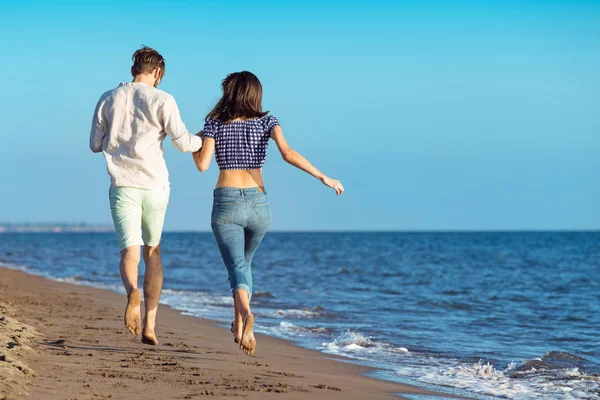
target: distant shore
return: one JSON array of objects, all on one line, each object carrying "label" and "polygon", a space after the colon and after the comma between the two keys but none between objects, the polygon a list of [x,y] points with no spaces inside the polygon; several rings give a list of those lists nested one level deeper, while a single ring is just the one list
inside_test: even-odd
[{"label": "distant shore", "polygon": [[101,225],[81,223],[82,224],[60,223],[26,223],[22,224],[6,223],[0,223],[0,233],[96,233],[113,232],[115,228],[111,225]]},{"label": "distant shore", "polygon": [[285,341],[259,335],[257,356],[250,358],[237,349],[228,330],[215,326],[213,321],[183,315],[161,304],[157,331],[161,344],[156,347],[146,346],[128,333],[122,325],[123,296],[107,290],[52,281],[18,271],[0,267],[0,343],[5,348],[0,363],[0,372],[9,379],[0,384],[0,399],[30,398],[34,399],[99,398],[125,399],[142,392],[147,399],[188,399],[209,396],[240,396],[253,399],[373,399],[398,398],[396,394],[435,394],[415,387],[365,377],[366,368],[326,358],[321,353],[299,348]]}]

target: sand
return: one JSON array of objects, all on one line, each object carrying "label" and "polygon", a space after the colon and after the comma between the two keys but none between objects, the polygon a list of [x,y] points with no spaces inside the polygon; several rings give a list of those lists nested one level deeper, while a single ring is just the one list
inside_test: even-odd
[{"label": "sand", "polygon": [[374,379],[364,376],[369,369],[329,358],[321,353],[297,347],[283,340],[257,335],[258,351],[250,358],[237,347],[229,330],[216,326],[214,321],[185,316],[166,306],[160,305],[156,332],[161,343],[157,346],[145,345],[128,332],[122,320],[126,297],[110,291],[53,281],[0,267],[0,399],[165,399],[194,399],[209,396],[234,396],[251,399],[396,399],[398,394],[435,394],[418,388]]}]

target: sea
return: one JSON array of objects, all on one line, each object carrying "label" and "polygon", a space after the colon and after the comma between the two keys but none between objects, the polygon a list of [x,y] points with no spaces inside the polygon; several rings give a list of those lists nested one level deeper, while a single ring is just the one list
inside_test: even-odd
[{"label": "sea", "polygon": [[[600,399],[600,232],[334,232],[297,233],[268,232],[253,261],[254,293],[252,304],[258,331],[329,355],[342,356],[348,361],[373,367],[372,377],[401,382],[444,393],[479,399],[503,398],[518,399]],[[123,293],[118,268],[119,254],[114,233],[0,233],[0,261],[12,267],[60,281],[105,288]],[[161,243],[166,280],[161,301],[189,315],[216,320],[226,328],[232,319],[232,303],[225,269],[211,233],[166,232]]]}]

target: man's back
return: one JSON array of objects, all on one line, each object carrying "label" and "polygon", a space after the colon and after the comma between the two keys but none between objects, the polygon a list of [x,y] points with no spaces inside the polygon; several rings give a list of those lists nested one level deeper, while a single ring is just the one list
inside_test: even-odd
[{"label": "man's back", "polygon": [[175,146],[182,151],[197,151],[201,145],[200,138],[190,135],[181,120],[175,100],[167,93],[142,82],[121,83],[118,87],[103,94],[96,108],[90,139],[90,146],[93,151],[103,151],[113,186],[149,189],[168,184],[169,182],[162,144],[167,134],[172,138]]}]

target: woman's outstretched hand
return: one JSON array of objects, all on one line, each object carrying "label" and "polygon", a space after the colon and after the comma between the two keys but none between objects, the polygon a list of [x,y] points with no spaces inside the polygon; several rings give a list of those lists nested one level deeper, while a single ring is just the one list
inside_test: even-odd
[{"label": "woman's outstretched hand", "polygon": [[344,188],[340,181],[339,181],[326,176],[322,178],[322,182],[327,186],[335,190],[336,194],[339,195],[343,194],[344,190]]}]

